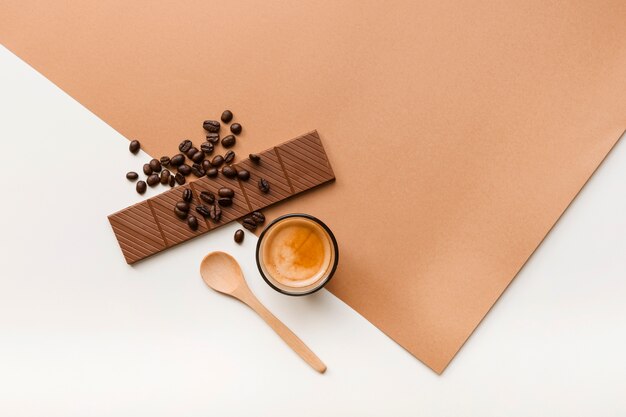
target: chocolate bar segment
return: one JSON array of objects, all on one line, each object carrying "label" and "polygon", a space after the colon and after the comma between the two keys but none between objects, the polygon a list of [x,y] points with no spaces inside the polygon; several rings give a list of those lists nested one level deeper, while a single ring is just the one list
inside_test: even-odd
[{"label": "chocolate bar segment", "polygon": [[166,242],[166,246],[172,246],[190,239],[200,234],[207,232],[211,228],[201,215],[195,211],[199,201],[198,196],[194,194],[194,198],[190,205],[190,209],[189,214],[194,215],[198,220],[199,226],[196,231],[191,230],[186,221],[177,217],[174,211],[174,208],[177,202],[182,201],[182,194],[184,190],[191,187],[188,185],[184,185],[160,194],[148,200],[152,206],[157,222],[160,226]]},{"label": "chocolate bar segment", "polygon": [[[236,165],[237,169],[243,168],[247,170],[251,173],[249,181],[241,181],[241,184],[244,189],[249,202],[251,206],[251,211],[258,210],[285,199],[294,194],[290,184],[275,149],[271,149],[259,154],[261,158],[259,163],[255,163],[248,159],[241,162]],[[266,179],[270,185],[270,191],[266,193],[261,192],[259,188],[258,183],[261,178]]]},{"label": "chocolate bar segment", "polygon": [[117,238],[119,244],[127,263],[131,264],[146,257],[165,249],[166,245],[162,234],[153,214],[148,201],[144,201],[129,208],[108,216],[109,221]]},{"label": "chocolate bar segment", "polygon": [[[235,167],[247,169],[250,173],[250,179],[246,181],[226,178],[221,173],[215,178],[204,177],[179,187],[169,190],[147,200],[129,207],[108,217],[127,263],[132,264],[151,255],[200,235],[229,222],[243,217],[253,211],[261,209],[303,191],[333,180],[334,176],[318,134],[314,131],[261,153],[261,163],[254,163],[248,159],[240,161]],[[220,221],[216,223],[204,218],[194,210],[201,201],[198,197],[202,191],[210,191],[217,195],[219,187],[229,187],[235,191],[232,207],[222,207],[222,216]],[[199,227],[196,231],[191,230],[185,221],[178,218],[174,212],[175,203],[182,200],[182,192],[187,188],[191,189],[194,195],[190,212],[198,219]],[[257,186],[259,178],[265,178],[270,184],[270,192],[262,193]]]},{"label": "chocolate bar segment", "polygon": [[277,146],[277,153],[281,160],[295,193],[302,192],[325,182],[333,180],[335,177],[318,134],[315,130],[296,139]]}]

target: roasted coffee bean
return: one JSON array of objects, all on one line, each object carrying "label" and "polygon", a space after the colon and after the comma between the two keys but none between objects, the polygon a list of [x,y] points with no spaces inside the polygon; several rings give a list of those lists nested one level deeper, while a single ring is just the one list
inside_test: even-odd
[{"label": "roasted coffee bean", "polygon": [[191,171],[195,176],[199,178],[204,176],[206,173],[201,167],[199,164],[194,164],[191,169]]},{"label": "roasted coffee bean", "polygon": [[157,173],[161,172],[162,167],[160,161],[156,159],[152,159],[149,163],[150,167],[152,168],[153,172]]},{"label": "roasted coffee bean", "polygon": [[160,161],[161,165],[165,167],[169,166],[169,165],[171,161],[169,157],[167,156],[162,156],[160,159]]},{"label": "roasted coffee bean", "polygon": [[182,196],[183,201],[187,202],[191,202],[193,198],[193,194],[191,190],[192,189],[187,188],[183,191]]},{"label": "roasted coffee bean", "polygon": [[[174,187],[176,183],[176,179],[174,175],[172,175],[174,174],[170,175],[169,181],[169,185],[170,187]],[[184,177],[183,178],[184,180]]]},{"label": "roasted coffee bean", "polygon": [[257,211],[256,211],[251,214],[251,218],[254,220],[257,225],[259,224],[263,224],[265,221],[265,217],[261,212]]},{"label": "roasted coffee bean", "polygon": [[180,143],[178,148],[181,153],[186,153],[193,145],[191,140],[185,139],[187,140],[184,140]]},{"label": "roasted coffee bean", "polygon": [[242,126],[238,123],[233,123],[230,127],[231,132],[236,135],[238,135],[240,134],[242,130]]},{"label": "roasted coffee bean", "polygon": [[165,169],[161,172],[160,179],[160,183],[164,185],[168,184],[170,180],[171,174],[169,170]]},{"label": "roasted coffee bean", "polygon": [[260,191],[264,193],[268,193],[270,190],[270,185],[268,181],[266,179],[262,178],[258,181],[258,187]]},{"label": "roasted coffee bean", "polygon": [[185,184],[186,181],[185,176],[184,176],[179,172],[177,172],[174,177],[177,184],[181,185]]},{"label": "roasted coffee bean", "polygon": [[150,175],[149,175],[146,181],[149,186],[152,187],[156,185],[160,182],[160,178],[158,174],[152,174]]},{"label": "roasted coffee bean", "polygon": [[178,154],[171,158],[170,162],[172,166],[177,167],[181,165],[185,162],[185,156],[182,154]]},{"label": "roasted coffee bean", "polygon": [[197,230],[199,226],[198,221],[196,217],[192,215],[189,215],[187,218],[187,223],[190,229],[194,231],[196,231]]},{"label": "roasted coffee bean", "polygon": [[220,138],[218,133],[208,133],[206,136],[206,140],[214,145],[218,143]]},{"label": "roasted coffee bean", "polygon": [[214,167],[212,167],[206,171],[207,173],[207,177],[212,178],[213,178],[217,177],[218,173],[218,169]]},{"label": "roasted coffee bean", "polygon": [[126,174],[126,178],[129,180],[134,181],[134,180],[138,179],[138,174],[135,172],[131,171]]},{"label": "roasted coffee bean", "polygon": [[176,203],[175,207],[177,208],[181,211],[186,213],[190,210],[190,206],[188,202],[182,201],[180,201]]},{"label": "roasted coffee bean", "polygon": [[232,198],[222,197],[221,196],[218,200],[219,205],[223,207],[228,207],[232,205]]},{"label": "roasted coffee bean", "polygon": [[235,145],[236,144],[236,140],[235,136],[231,135],[229,135],[222,138],[221,143],[224,148],[229,148]]},{"label": "roasted coffee bean", "polygon": [[221,218],[222,212],[221,208],[219,206],[216,201],[210,209],[210,218],[215,222],[219,222]]},{"label": "roasted coffee bean", "polygon": [[187,214],[188,212],[180,210],[179,208],[175,206],[174,208],[174,212],[176,216],[182,220],[184,220],[187,218]]},{"label": "roasted coffee bean", "polygon": [[219,122],[214,120],[207,120],[203,122],[203,127],[207,132],[214,133],[218,133],[220,129],[220,125],[221,126]]},{"label": "roasted coffee bean", "polygon": [[198,154],[199,150],[195,147],[191,147],[186,153],[185,151],[186,156],[190,159],[192,159],[197,152]]},{"label": "roasted coffee bean", "polygon": [[198,205],[196,208],[196,211],[205,218],[210,217],[210,211],[206,206],[202,205]]},{"label": "roasted coffee bean", "polygon": [[147,185],[145,181],[141,180],[137,182],[136,186],[136,190],[139,194],[143,194],[145,193],[147,189]]},{"label": "roasted coffee bean", "polygon": [[254,163],[258,164],[260,162],[261,158],[261,156],[257,154],[249,154],[249,159]]},{"label": "roasted coffee bean", "polygon": [[233,189],[228,187],[221,187],[218,191],[218,195],[221,197],[233,198],[235,194]]},{"label": "roasted coffee bean", "polygon": [[192,161],[196,163],[201,163],[204,159],[204,152],[200,151],[198,151],[191,157]]},{"label": "roasted coffee bean", "polygon": [[251,231],[252,231],[256,230],[257,226],[256,222],[250,217],[246,217],[243,221],[242,223],[245,228]]},{"label": "roasted coffee bean", "polygon": [[230,110],[226,110],[222,113],[221,117],[221,121],[225,123],[229,123],[232,119],[233,118],[233,114]]},{"label": "roasted coffee bean", "polygon": [[200,194],[200,199],[210,205],[214,204],[215,200],[215,196],[212,192],[206,191],[202,191]]},{"label": "roasted coffee bean", "polygon": [[212,165],[215,167],[220,167],[224,162],[224,158],[220,155],[216,155],[211,161],[211,165]]},{"label": "roasted coffee bean", "polygon": [[245,234],[244,234],[243,230],[239,229],[235,232],[234,237],[234,241],[237,243],[242,243],[244,239]]},{"label": "roasted coffee bean", "polygon": [[229,166],[224,166],[222,169],[222,173],[225,177],[230,178],[235,178],[237,175],[237,171],[233,166],[227,165]]},{"label": "roasted coffee bean", "polygon": [[186,164],[183,164],[178,167],[178,172],[185,176],[188,176],[190,173],[191,175],[191,168],[190,166]]},{"label": "roasted coffee bean", "polygon": [[141,147],[140,142],[136,140],[132,140],[129,145],[129,151],[134,154],[138,153]]},{"label": "roasted coffee bean", "polygon": [[143,170],[144,174],[148,176],[152,174],[154,172],[149,164],[144,164],[143,166]]},{"label": "roasted coffee bean", "polygon": [[229,150],[225,153],[224,158],[226,163],[229,164],[233,161],[236,155],[234,151],[230,150]]},{"label": "roasted coffee bean", "polygon": [[202,143],[200,146],[201,151],[206,155],[210,155],[214,150],[214,145],[210,142],[207,141],[207,142]]},{"label": "roasted coffee bean", "polygon": [[212,167],[209,160],[205,160],[201,162],[201,167],[204,171],[208,171]]},{"label": "roasted coffee bean", "polygon": [[249,180],[250,176],[250,172],[244,169],[240,169],[239,171],[238,169],[238,178],[242,180],[242,181],[246,181]]}]

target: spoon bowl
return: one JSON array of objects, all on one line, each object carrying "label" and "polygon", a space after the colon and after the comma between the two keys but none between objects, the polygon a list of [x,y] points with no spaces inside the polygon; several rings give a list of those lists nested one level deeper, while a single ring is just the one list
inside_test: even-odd
[{"label": "spoon bowl", "polygon": [[325,364],[285,325],[263,306],[250,290],[246,283],[240,267],[236,260],[229,254],[222,252],[213,252],[206,255],[201,263],[200,272],[203,280],[209,287],[218,292],[235,297],[257,312],[292,349],[313,368],[320,373],[324,373],[326,369]]}]

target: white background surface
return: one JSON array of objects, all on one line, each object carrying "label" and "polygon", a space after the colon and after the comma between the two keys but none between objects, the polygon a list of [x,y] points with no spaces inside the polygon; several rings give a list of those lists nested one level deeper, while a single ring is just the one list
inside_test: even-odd
[{"label": "white background surface", "polygon": [[[253,261],[256,237],[248,232],[241,248],[232,242],[235,223],[131,267],[126,265],[105,216],[141,199],[123,176],[128,170],[140,171],[148,156],[129,154],[127,140],[5,49],[0,46],[0,153],[2,157],[3,195],[0,207],[0,416],[174,416],[416,416],[626,416],[626,148],[626,138],[620,142],[443,375],[438,376],[325,290],[307,298],[292,298],[275,293],[260,279]],[[247,306],[209,290],[198,276],[198,264],[206,252],[219,249],[232,253],[240,262],[250,286],[257,296],[329,365],[325,376],[311,371]]]}]

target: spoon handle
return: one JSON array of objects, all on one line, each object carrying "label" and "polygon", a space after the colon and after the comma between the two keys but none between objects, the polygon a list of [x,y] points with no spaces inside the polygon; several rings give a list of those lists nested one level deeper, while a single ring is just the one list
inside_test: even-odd
[{"label": "spoon handle", "polygon": [[293,350],[313,368],[318,372],[323,373],[326,371],[326,366],[307,346],[304,342],[300,339],[283,323],[270,312],[251,292],[245,296],[243,301],[261,316],[266,322]]}]

